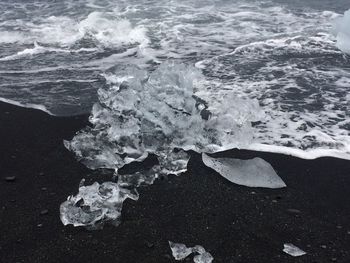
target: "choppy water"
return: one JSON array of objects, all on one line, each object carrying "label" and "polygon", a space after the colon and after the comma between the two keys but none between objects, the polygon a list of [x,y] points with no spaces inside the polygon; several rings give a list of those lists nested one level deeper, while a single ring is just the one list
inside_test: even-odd
[{"label": "choppy water", "polygon": [[220,99],[233,95],[247,99],[257,99],[266,116],[254,124],[255,143],[245,148],[286,152],[306,158],[327,155],[350,158],[350,59],[338,49],[332,32],[332,21],[350,7],[349,0],[292,1],[279,0],[271,1],[228,0],[208,1],[199,0],[183,1],[177,0],[173,1],[161,0],[91,1],[3,1],[0,8],[0,100],[31,107],[36,107],[56,115],[73,115],[90,112],[92,104],[97,101],[97,89],[105,86],[107,80],[114,77],[109,69],[123,63],[135,64],[144,69],[151,71],[164,61],[173,60],[194,65],[203,71],[205,82],[198,93],[211,104],[220,107]]}]

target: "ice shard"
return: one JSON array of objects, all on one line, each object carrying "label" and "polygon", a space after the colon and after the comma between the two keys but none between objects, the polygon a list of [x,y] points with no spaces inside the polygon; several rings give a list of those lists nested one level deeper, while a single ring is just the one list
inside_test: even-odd
[{"label": "ice shard", "polygon": [[194,263],[211,263],[214,259],[210,253],[205,250],[202,246],[197,245],[193,247],[188,247],[184,244],[178,243],[176,243],[169,241],[169,245],[171,249],[173,257],[177,260],[183,260],[193,253],[196,254],[193,258]]},{"label": "ice shard", "polygon": [[193,261],[196,263],[211,263],[213,260],[214,259],[210,253],[206,252],[203,253],[195,256],[194,255]]},{"label": "ice shard", "polygon": [[260,158],[255,158],[247,160],[243,160],[230,158],[215,158],[211,157],[206,154],[202,154],[202,159],[205,165],[213,169],[225,178],[233,183],[250,187],[278,188],[286,187],[286,185],[283,181],[277,174],[269,163]]},{"label": "ice shard", "polygon": [[283,252],[284,252],[294,257],[302,256],[303,255],[307,254],[307,253],[294,245],[290,243],[286,243],[285,245],[284,243],[284,247]]},{"label": "ice shard", "polygon": [[96,182],[88,186],[80,185],[78,194],[75,196],[69,196],[67,200],[60,205],[60,217],[63,224],[66,225],[71,224],[75,226],[84,226],[90,229],[96,229],[101,227],[106,222],[116,225],[118,225],[123,203],[128,198],[135,200],[139,199],[136,191],[129,190],[121,187],[117,184],[112,182],[105,182],[101,184]]},{"label": "ice shard", "polygon": [[169,245],[171,249],[173,257],[176,259],[174,260],[182,260],[189,256],[191,253],[192,255],[193,250],[192,248],[188,248],[185,244],[177,243],[176,243],[169,241]]}]

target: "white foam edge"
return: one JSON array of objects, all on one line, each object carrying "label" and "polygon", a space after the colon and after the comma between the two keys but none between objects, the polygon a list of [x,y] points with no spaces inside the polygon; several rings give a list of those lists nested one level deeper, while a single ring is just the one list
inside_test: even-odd
[{"label": "white foam edge", "polygon": [[25,108],[28,108],[40,110],[50,115],[55,116],[57,116],[56,115],[49,111],[44,105],[38,104],[27,103],[23,103],[9,99],[3,98],[0,97],[0,101],[6,103],[17,106]]},{"label": "white foam edge", "polygon": [[248,150],[274,153],[288,155],[296,157],[303,159],[307,159],[310,160],[322,157],[333,157],[348,160],[350,160],[350,151],[346,152],[334,149],[316,149],[304,150],[282,146],[270,145],[258,143],[253,143],[246,147],[239,148],[243,150]]},{"label": "white foam edge", "polygon": [[45,47],[41,46],[35,42],[33,48],[28,48],[18,52],[14,54],[3,57],[0,58],[0,61],[9,61],[23,58],[23,57],[36,55],[45,53],[49,52],[64,53],[70,53],[91,52],[96,51],[99,49],[97,48],[81,48],[76,50],[72,49],[55,48]]}]

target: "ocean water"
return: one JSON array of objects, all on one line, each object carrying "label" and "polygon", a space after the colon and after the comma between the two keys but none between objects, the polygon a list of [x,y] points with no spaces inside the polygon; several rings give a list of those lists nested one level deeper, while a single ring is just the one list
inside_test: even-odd
[{"label": "ocean water", "polygon": [[[321,156],[333,156],[350,159],[350,57],[340,50],[334,24],[350,7],[349,0],[289,1],[285,0],[261,1],[241,0],[237,1],[221,0],[214,1],[198,0],[142,0],[114,1],[110,0],[88,1],[15,1],[2,1],[0,11],[0,100],[22,106],[36,108],[57,116],[71,116],[90,112],[94,103],[100,99],[97,91],[109,87],[121,76],[115,74],[115,68],[121,65],[134,65],[146,72],[152,72],[165,62],[192,65],[203,73],[202,81],[196,92],[215,111],[225,104],[239,111],[245,111],[257,101],[262,112],[252,124],[251,129],[254,139],[240,148],[286,153],[305,158],[313,158]],[[227,98],[236,98],[247,102],[245,106],[233,99],[232,106]]]}]

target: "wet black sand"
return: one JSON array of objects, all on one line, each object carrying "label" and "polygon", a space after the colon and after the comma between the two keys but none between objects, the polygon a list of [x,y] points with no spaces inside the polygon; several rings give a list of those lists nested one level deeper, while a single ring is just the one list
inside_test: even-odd
[{"label": "wet black sand", "polygon": [[[350,161],[331,158],[322,158],[312,161],[276,154],[241,151],[230,151],[220,155],[247,158],[258,156],[270,162],[287,184],[288,188],[280,190],[255,189],[233,185],[202,164],[199,155],[193,154],[189,166],[189,172],[178,177],[171,176],[167,179],[157,181],[154,185],[140,189],[140,201],[127,201],[124,206],[122,224],[118,227],[107,226],[101,231],[89,232],[82,228],[64,227],[60,222],[58,209],[60,204],[70,194],[76,193],[80,179],[92,173],[75,160],[74,156],[63,147],[62,140],[71,138],[76,131],[87,124],[87,116],[64,118],[53,117],[41,112],[0,103],[0,262],[8,263],[17,262],[112,262],[116,263],[173,262],[167,242],[169,240],[190,245],[201,244],[214,256],[214,262],[253,263],[316,262],[350,262]],[[283,243],[293,243],[309,253],[296,259],[282,252]],[[15,181],[9,182],[4,179],[15,175]]]}]

